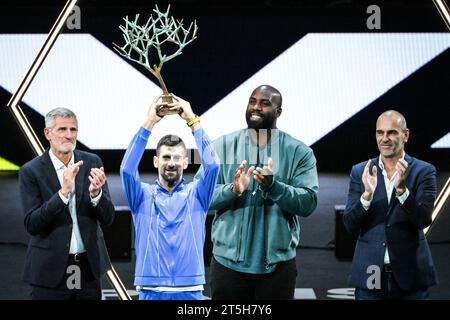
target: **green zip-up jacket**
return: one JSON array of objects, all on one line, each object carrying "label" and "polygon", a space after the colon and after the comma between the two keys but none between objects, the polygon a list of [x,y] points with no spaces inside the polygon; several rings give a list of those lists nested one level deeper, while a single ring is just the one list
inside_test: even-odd
[{"label": "green zip-up jacket", "polygon": [[[311,148],[282,131],[278,130],[271,130],[272,137],[263,149],[251,142],[248,128],[220,137],[214,141],[214,145],[221,161],[221,168],[210,209],[216,211],[212,226],[213,256],[228,260],[227,265],[244,261],[248,250],[250,246],[247,240],[248,230],[252,230],[250,224],[254,222],[251,216],[259,213],[264,214],[264,262],[268,266],[295,258],[300,232],[299,217],[307,217],[313,212],[317,205],[318,181],[315,157]],[[248,188],[240,197],[233,193],[231,189],[236,170],[243,160],[247,160],[246,172],[251,165],[263,167],[270,156],[273,160],[273,168],[274,176],[272,185],[262,191],[252,177]],[[262,135],[260,130],[260,142]]]}]

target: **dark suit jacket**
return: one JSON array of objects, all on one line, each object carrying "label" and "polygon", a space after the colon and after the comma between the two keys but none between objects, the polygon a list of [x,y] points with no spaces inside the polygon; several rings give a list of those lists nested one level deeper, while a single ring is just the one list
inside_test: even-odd
[{"label": "dark suit jacket", "polygon": [[367,289],[367,278],[373,274],[366,271],[370,265],[383,266],[385,251],[387,245],[394,276],[400,287],[404,290],[415,290],[437,284],[437,278],[429,247],[422,229],[430,225],[432,212],[436,194],[436,170],[433,165],[406,155],[405,159],[408,163],[409,172],[407,178],[406,185],[410,193],[403,205],[397,200],[394,189],[389,206],[383,176],[379,165],[379,157],[372,159],[372,164],[377,165],[377,186],[369,209],[365,211],[359,199],[364,191],[362,176],[366,162],[355,165],[352,169],[348,198],[344,215],[344,224],[348,231],[359,231],[359,236],[355,250],[349,284],[356,287]]},{"label": "dark suit jacket", "polygon": [[[24,214],[24,224],[27,231],[31,236],[26,256],[23,280],[33,285],[48,287],[57,287],[66,271],[72,230],[72,221],[68,207],[61,199],[58,192],[61,188],[57,175],[47,150],[44,154],[26,163],[19,172],[19,184]],[[114,218],[114,207],[111,201],[107,184],[103,186],[100,201],[96,207],[92,206],[88,189],[90,182],[88,178],[90,169],[94,167],[98,168],[102,166],[101,159],[96,155],[82,151],[74,150],[74,157],[75,163],[80,160],[84,161],[76,177],[76,208],[78,223],[82,239],[86,248],[90,265],[94,275],[97,279],[109,269],[110,262],[100,225],[110,225]]]}]

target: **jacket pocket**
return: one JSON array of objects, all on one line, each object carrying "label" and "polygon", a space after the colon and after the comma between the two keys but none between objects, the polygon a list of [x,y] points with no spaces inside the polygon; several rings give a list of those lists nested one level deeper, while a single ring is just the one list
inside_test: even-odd
[{"label": "jacket pocket", "polygon": [[240,226],[242,222],[241,219],[236,219],[236,217],[229,214],[225,214],[218,217],[213,221],[212,230],[212,241],[214,245],[213,250],[214,253],[229,259],[233,260],[237,259],[238,249],[238,244],[240,240],[241,242]]}]

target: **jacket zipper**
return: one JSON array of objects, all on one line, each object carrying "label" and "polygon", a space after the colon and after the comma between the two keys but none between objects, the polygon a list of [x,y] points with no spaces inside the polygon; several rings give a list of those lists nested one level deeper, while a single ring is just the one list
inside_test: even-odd
[{"label": "jacket zipper", "polygon": [[158,273],[158,277],[160,277],[161,276],[160,271],[160,260],[159,243],[159,217],[160,213],[158,209],[156,228],[156,238],[157,256]]},{"label": "jacket zipper", "polygon": [[240,223],[240,235],[238,239],[238,243],[236,259],[235,262],[238,262],[239,260],[241,246],[243,230],[243,226],[244,216],[243,216]]}]

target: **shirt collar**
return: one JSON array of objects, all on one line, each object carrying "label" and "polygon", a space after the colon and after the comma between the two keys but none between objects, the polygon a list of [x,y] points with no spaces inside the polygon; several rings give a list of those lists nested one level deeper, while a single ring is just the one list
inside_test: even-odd
[{"label": "shirt collar", "polygon": [[[269,130],[270,130],[270,140],[269,138],[266,145],[275,145],[279,143],[280,136],[280,132],[279,129],[260,129],[262,130],[266,130],[265,133],[266,135]],[[250,135],[250,130],[257,130],[255,129],[245,128],[244,130],[243,128],[245,143],[247,145],[252,144],[250,145],[256,146],[252,141]]]},{"label": "shirt collar", "polygon": [[[59,159],[57,157],[53,152],[51,148],[49,151],[49,155],[55,170],[65,169],[66,167],[64,163]],[[69,162],[69,166],[72,166],[74,163],[74,153],[72,153],[72,156]]]},{"label": "shirt collar", "polygon": [[[385,171],[384,165],[382,161],[381,154],[379,156],[379,167],[383,170],[381,171]],[[405,157],[405,152],[404,150],[401,158],[402,159],[406,158]]]},{"label": "shirt collar", "polygon": [[[173,193],[180,190],[177,189],[181,189],[182,190],[184,186],[185,179],[182,176],[182,178],[172,191],[171,193]],[[169,193],[162,185],[159,180],[159,178],[157,178],[156,177],[155,182],[160,190],[165,192],[168,193]]]}]

